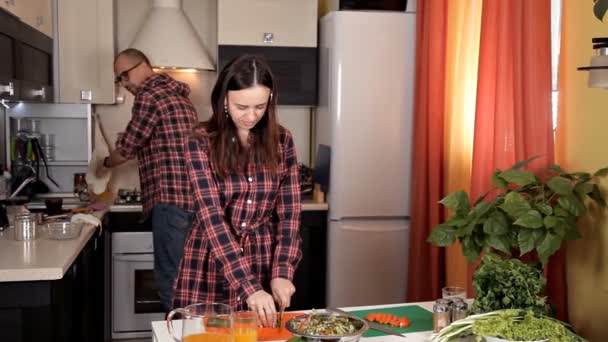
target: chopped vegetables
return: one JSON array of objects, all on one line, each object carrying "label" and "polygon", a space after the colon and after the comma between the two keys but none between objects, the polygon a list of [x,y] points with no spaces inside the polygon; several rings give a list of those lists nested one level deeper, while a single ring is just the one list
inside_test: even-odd
[{"label": "chopped vegetables", "polygon": [[328,336],[333,335],[346,335],[351,334],[357,331],[357,329],[351,320],[351,319],[345,316],[334,314],[329,315],[325,314],[319,314],[313,311],[313,312],[302,319],[292,321],[292,328],[298,332],[303,334],[310,335]]},{"label": "chopped vegetables", "polygon": [[365,320],[376,322],[383,324],[387,324],[396,327],[404,328],[409,326],[411,321],[406,317],[400,317],[391,314],[378,312],[372,312],[365,316]]}]

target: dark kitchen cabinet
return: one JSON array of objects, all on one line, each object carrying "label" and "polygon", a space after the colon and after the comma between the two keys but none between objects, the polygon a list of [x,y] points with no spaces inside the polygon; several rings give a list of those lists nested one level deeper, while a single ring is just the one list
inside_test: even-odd
[{"label": "dark kitchen cabinet", "polygon": [[53,102],[53,42],[51,38],[30,26],[9,12],[0,8],[0,99],[15,101],[40,102]]},{"label": "dark kitchen cabinet", "polygon": [[294,285],[296,288],[296,292],[293,297],[289,310],[306,310],[314,308],[325,308],[326,281],[327,241],[327,210],[309,211],[302,211],[300,231],[302,242],[302,248],[303,258],[294,276]]},{"label": "dark kitchen cabinet", "polygon": [[95,234],[88,242],[62,279],[51,281],[35,281],[0,283],[0,329],[3,342],[31,342],[47,341],[52,342],[103,341],[104,332],[103,327],[104,301],[103,280],[103,237]]}]

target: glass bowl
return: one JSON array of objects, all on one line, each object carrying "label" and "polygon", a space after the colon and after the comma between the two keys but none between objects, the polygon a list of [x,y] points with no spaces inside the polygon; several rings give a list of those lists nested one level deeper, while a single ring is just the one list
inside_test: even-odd
[{"label": "glass bowl", "polygon": [[83,223],[72,223],[68,221],[61,221],[59,222],[49,222],[47,225],[47,234],[50,239],[61,240],[66,240],[78,238],[81,232],[83,227]]}]

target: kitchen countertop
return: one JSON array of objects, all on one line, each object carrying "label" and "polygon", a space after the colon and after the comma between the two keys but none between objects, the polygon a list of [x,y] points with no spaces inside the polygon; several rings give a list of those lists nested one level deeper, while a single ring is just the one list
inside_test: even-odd
[{"label": "kitchen countertop", "polygon": [[[14,241],[15,228],[10,228],[0,233],[0,282],[35,281],[54,280],[61,279],[78,256],[91,237],[97,230],[93,225],[85,224],[79,237],[71,240],[49,240],[43,232],[33,241]],[[94,215],[98,217],[103,216],[104,212],[99,212]]]},{"label": "kitchen countertop", "polygon": [[[404,338],[396,336],[380,336],[376,337],[362,338],[361,341],[367,341],[371,342],[375,341],[392,342],[427,342],[432,333],[431,331],[420,332],[404,334],[407,338]],[[174,342],[174,339],[168,334],[167,325],[165,321],[157,321],[152,322],[153,338],[153,342]],[[366,306],[343,308],[341,308],[347,311],[373,309],[377,309],[402,305],[417,305],[432,312],[432,307],[434,302],[418,302],[416,303],[406,303],[382,305]],[[181,335],[181,320],[174,320],[174,328],[176,332]]]},{"label": "kitchen countertop", "polygon": [[[138,212],[142,211],[142,205],[138,204],[117,204],[110,206],[109,211],[112,212]],[[310,200],[302,200],[302,211],[324,211],[328,210],[328,203],[317,203]]]}]

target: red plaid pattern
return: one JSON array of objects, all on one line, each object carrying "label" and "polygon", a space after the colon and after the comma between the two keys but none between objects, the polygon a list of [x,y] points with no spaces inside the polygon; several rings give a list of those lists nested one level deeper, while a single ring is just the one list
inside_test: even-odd
[{"label": "red plaid pattern", "polygon": [[132,116],[125,133],[117,141],[117,149],[124,158],[131,159],[137,157],[139,164],[139,171],[144,213],[146,216],[153,206],[158,203],[171,204],[189,211],[194,210],[189,181],[186,172],[183,140],[191,134],[193,128],[198,121],[196,111],[188,97],[190,90],[186,84],[177,81],[165,74],[155,74],[144,81],[142,88],[135,97],[132,112]]},{"label": "red plaid pattern", "polygon": [[249,165],[245,173],[233,173],[222,179],[216,174],[209,158],[209,139],[201,129],[202,139],[190,138],[187,143],[186,160],[195,198],[196,212],[195,223],[185,246],[184,254],[176,280],[174,303],[175,307],[183,307],[192,303],[209,302],[226,303],[236,309],[242,308],[246,299],[255,292],[263,289],[269,291],[270,280],[277,277],[292,280],[296,268],[301,258],[301,240],[299,233],[301,202],[296,153],[291,133],[282,127],[279,148],[281,159],[278,170],[274,173],[268,167]]}]

